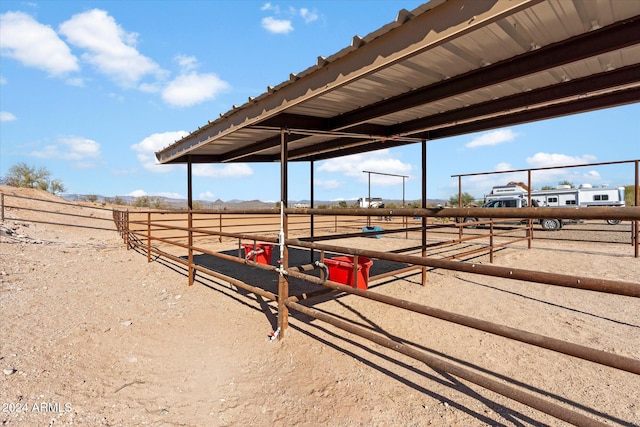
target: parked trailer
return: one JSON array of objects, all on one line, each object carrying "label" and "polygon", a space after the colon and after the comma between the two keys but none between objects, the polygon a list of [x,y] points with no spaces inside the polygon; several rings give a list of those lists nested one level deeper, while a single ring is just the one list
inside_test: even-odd
[{"label": "parked trailer", "polygon": [[[480,207],[487,208],[520,208],[527,207],[528,203],[526,194],[502,194],[491,197],[487,197],[485,203]],[[547,219],[534,220],[535,223],[539,223],[543,229],[551,231],[561,229],[565,222],[561,219],[549,218]],[[460,222],[469,223],[469,227],[476,227],[472,223],[486,221],[490,218],[481,218],[467,217],[465,218],[456,218],[456,222]],[[532,206],[538,207],[538,204],[536,200],[532,199]],[[525,221],[518,221],[519,224]]]},{"label": "parked trailer", "polygon": [[[612,188],[604,186],[594,188],[591,184],[584,184],[577,188],[572,188],[568,185],[559,185],[556,189],[538,190],[531,191],[531,196],[532,204],[542,207],[570,207],[574,206],[583,207],[600,206],[621,207],[625,207],[625,187]],[[493,188],[490,194],[485,196],[485,202],[512,197],[527,197],[528,192],[522,187],[518,185],[508,185],[506,186],[497,186]],[[606,220],[610,224],[618,224],[620,220]]]}]

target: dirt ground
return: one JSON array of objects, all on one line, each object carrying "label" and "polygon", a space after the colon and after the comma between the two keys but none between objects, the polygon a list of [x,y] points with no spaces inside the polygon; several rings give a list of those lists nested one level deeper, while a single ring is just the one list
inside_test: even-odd
[{"label": "dirt ground", "polygon": [[[317,320],[293,312],[283,340],[269,340],[276,325],[277,305],[222,281],[199,275],[195,285],[188,288],[184,268],[155,256],[149,264],[145,253],[127,250],[105,211],[94,216],[103,217],[106,230],[69,227],[18,220],[17,209],[7,209],[0,233],[0,406],[0,424],[12,426],[80,425],[85,426],[318,426],[512,426],[567,425],[555,418]],[[341,294],[304,302],[307,306],[329,313],[397,341],[567,407],[609,425],[640,425],[640,376],[474,330],[353,296]],[[393,277],[370,283],[372,291],[640,360],[640,299],[442,270],[431,270],[424,288],[418,274]],[[497,253],[493,264],[640,283],[640,263],[629,244],[605,244],[595,241],[536,241],[529,251],[523,243]],[[376,239],[354,238],[349,243],[384,251],[417,244],[401,236]],[[238,243],[229,240],[214,247],[218,250],[232,250]],[[273,287],[278,278],[271,274],[263,285]],[[35,217],[47,222],[51,214],[34,212]],[[20,193],[32,197],[47,194],[33,191]],[[28,201],[11,199],[11,203],[28,205]],[[489,263],[484,256],[475,263]]]}]

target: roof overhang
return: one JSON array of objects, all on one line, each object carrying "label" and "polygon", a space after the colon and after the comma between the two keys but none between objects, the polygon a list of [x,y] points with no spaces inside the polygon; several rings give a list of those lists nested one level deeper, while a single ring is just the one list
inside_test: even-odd
[{"label": "roof overhang", "polygon": [[492,1],[450,0],[429,2],[410,12],[402,10],[395,21],[363,38],[355,37],[350,46],[327,58],[319,57],[316,65],[298,74],[291,74],[288,80],[224,114],[157,153],[159,163],[186,163],[267,162],[280,161],[281,132],[286,132],[288,159],[292,161],[320,160],[442,138],[632,103],[640,101],[640,2],[625,0],[598,2],[587,0],[530,0]]}]

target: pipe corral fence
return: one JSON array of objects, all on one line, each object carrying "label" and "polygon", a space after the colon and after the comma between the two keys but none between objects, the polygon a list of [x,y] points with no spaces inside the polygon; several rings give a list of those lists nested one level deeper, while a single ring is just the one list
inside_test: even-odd
[{"label": "pipe corral fence", "polygon": [[[369,283],[393,276],[420,273],[422,286],[427,285],[430,270],[442,269],[619,295],[634,298],[640,297],[640,283],[512,268],[473,262],[477,256],[489,255],[491,262],[495,252],[519,242],[526,242],[529,249],[538,237],[548,234],[536,227],[531,220],[550,216],[586,220],[597,224],[609,219],[620,220],[619,233],[627,238],[611,243],[638,258],[638,226],[640,207],[610,208],[567,208],[503,209],[471,208],[372,209],[297,209],[287,208],[234,211],[226,210],[193,210],[171,211],[98,208],[101,217],[54,212],[49,203],[76,205],[71,203],[42,200],[43,208],[21,208],[9,201],[20,196],[2,194],[2,221],[6,210],[11,210],[13,221],[28,221],[28,211],[51,214],[51,221],[33,221],[42,223],[106,229],[118,230],[127,248],[146,253],[148,263],[157,257],[163,257],[183,266],[188,271],[188,284],[193,285],[196,272],[222,280],[278,304],[278,324],[273,338],[283,338],[288,324],[289,310],[297,311],[422,362],[434,369],[449,373],[574,425],[608,425],[567,406],[492,377],[314,308],[303,305],[303,301],[334,293],[354,295],[408,311],[571,356],[640,376],[640,360],[504,325],[373,292],[357,280],[363,279],[359,272],[363,260],[387,261],[398,268],[365,278]],[[277,292],[255,285],[215,270],[199,260],[204,256],[234,265],[244,265],[262,270],[278,278]],[[344,245],[342,240],[354,237],[380,238],[387,236],[402,241],[397,250],[387,252]],[[327,265],[334,255],[344,255],[353,273],[349,282],[335,281]],[[456,223],[450,218],[467,216],[489,218],[485,228],[468,229],[466,223]],[[257,255],[266,252],[280,252],[276,263],[260,260]],[[215,242],[234,242],[234,251],[215,251]],[[84,221],[113,221],[109,226],[77,224]],[[291,265],[290,255],[294,251],[302,252],[295,265]],[[297,291],[298,281],[312,286],[311,290]],[[522,224],[503,223],[514,219],[524,220]],[[24,210],[27,217],[15,215]],[[602,231],[596,226],[591,233]],[[383,223],[386,229],[374,225]]]}]

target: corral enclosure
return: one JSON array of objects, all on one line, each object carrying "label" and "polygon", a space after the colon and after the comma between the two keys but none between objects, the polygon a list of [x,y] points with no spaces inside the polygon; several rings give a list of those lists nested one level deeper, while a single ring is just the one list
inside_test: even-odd
[{"label": "corral enclosure", "polygon": [[[420,271],[419,284],[427,287],[431,271],[440,269],[638,298],[640,290],[636,279],[611,279],[607,276],[591,277],[572,271],[566,260],[547,271],[548,262],[530,269],[494,264],[495,252],[525,242],[530,251],[538,233],[533,221],[545,224],[545,228],[559,228],[565,220],[629,220],[628,243],[633,252],[632,269],[638,255],[638,160],[628,161],[635,164],[635,206],[619,209],[598,207],[578,208],[426,209],[426,144],[440,138],[638,101],[637,76],[626,75],[633,86],[619,85],[589,64],[622,53],[625,74],[640,64],[640,57],[626,49],[640,41],[628,32],[640,15],[627,4],[615,3],[616,15],[629,18],[624,23],[613,18],[603,33],[587,32],[587,15],[602,17],[601,10],[583,10],[581,1],[559,14],[553,2],[482,3],[461,1],[426,4],[411,13],[404,11],[395,22],[362,39],[354,39],[352,46],[329,58],[320,58],[316,65],[230,111],[156,153],[161,164],[186,163],[189,207],[179,246],[188,250],[183,256],[166,255],[188,267],[190,285],[198,274],[210,274],[278,304],[278,317],[273,337],[283,340],[289,325],[289,313],[301,313],[400,353],[570,423],[579,425],[598,424],[594,419],[560,403],[520,389],[448,360],[446,352],[435,358],[430,349],[403,344],[404,337],[356,324],[343,316],[310,306],[318,298],[329,298],[328,291],[299,288],[298,280],[417,313],[640,375],[640,360],[477,317],[473,314],[439,309],[398,296],[390,297],[372,292],[357,279],[373,258],[372,281]],[[348,209],[339,213],[313,207],[314,161],[420,142],[422,149],[422,209],[376,210],[377,217],[401,216],[404,229],[384,230],[368,218],[362,230],[334,230],[334,236],[316,236],[315,220],[330,215],[358,217],[373,215],[370,209]],[[192,165],[199,163],[224,163],[279,160],[281,188],[279,226],[272,234],[214,231],[197,229],[197,213],[192,210]],[[311,209],[288,209],[288,169],[290,161],[309,161]],[[201,260],[211,257],[250,266],[273,274],[270,280],[265,276],[255,285],[236,278],[236,270],[222,273]],[[429,218],[450,218],[489,218],[474,224],[486,227],[485,233],[468,232],[465,226],[450,225],[456,231],[445,237],[433,233],[438,225],[428,224]],[[338,282],[332,278],[331,262],[334,255],[348,255],[354,282]],[[219,252],[204,247],[203,235],[238,238],[237,249]],[[140,228],[135,243],[146,246],[147,253],[164,251],[153,245],[154,220],[146,218],[146,241]],[[275,246],[280,250],[276,262],[242,259],[242,250],[249,254]],[[297,215],[309,215],[309,234],[296,236],[288,223]],[[538,40],[552,34],[542,49],[523,49],[517,40],[526,39],[534,29]],[[389,241],[403,233],[417,244],[384,246],[371,238],[371,234]],[[446,52],[473,52],[477,61],[447,60]],[[567,28],[564,13],[572,16],[571,37],[551,30]],[[397,262],[396,270],[375,271],[376,262]],[[568,80],[557,76],[571,63],[577,73]],[[127,226],[145,227],[145,221],[133,222],[126,216],[117,220]],[[302,250],[309,251],[306,262],[290,256]],[[517,22],[537,22],[525,31]],[[420,221],[410,230],[409,217]],[[243,246],[242,239],[254,241],[254,246]],[[488,252],[488,263],[477,261]],[[585,91],[590,93],[589,102],[584,102]],[[514,88],[534,86],[522,92]],[[506,225],[514,220],[519,226]]]},{"label": "corral enclosure", "polygon": [[[422,286],[419,271],[399,273],[370,281],[367,292],[394,301],[399,298],[416,307],[428,307],[433,317],[409,311],[404,308],[341,292],[312,296],[319,287],[292,280],[290,294],[297,295],[302,286],[309,299],[299,299],[304,307],[370,332],[409,350],[419,361],[422,353],[466,370],[514,388],[527,395],[541,395],[546,400],[557,401],[569,411],[585,414],[589,420],[603,420],[608,424],[633,425],[637,418],[639,375],[620,369],[615,369],[481,331],[455,322],[471,316],[486,328],[493,324],[605,352],[611,361],[639,360],[640,326],[637,322],[638,298],[500,278],[430,267],[426,287]],[[329,371],[342,377],[332,386],[335,396],[322,396],[322,403],[311,396],[314,405],[329,405],[337,414],[329,422],[348,418],[389,423],[396,410],[406,411],[404,416],[396,413],[395,420],[447,420],[468,425],[501,424],[515,418],[532,425],[556,423],[546,415],[517,406],[488,391],[477,388],[466,380],[455,380],[439,368],[434,371],[386,349],[384,340],[374,344],[354,335],[343,333],[330,323],[325,324],[292,309],[290,334],[280,344],[266,340],[267,345],[286,348],[295,360],[334,367]],[[530,250],[525,240],[496,248],[492,266],[543,271],[579,277],[630,283],[637,289],[638,262],[629,243],[631,224],[627,220],[614,227],[596,219],[552,233],[536,230]],[[80,226],[79,231],[62,232],[68,236],[94,230],[105,234],[111,211],[72,204],[33,201],[7,196],[5,200],[5,223],[34,223],[33,227],[54,228],[47,237],[67,238],[60,234],[61,224]],[[490,264],[486,246],[489,238],[487,229],[465,230],[463,238],[485,235],[482,239],[454,242],[458,237],[458,226],[439,218],[429,218],[429,256],[442,259],[484,246],[486,251],[462,256],[477,266]],[[356,249],[371,248],[391,253],[419,254],[420,232],[404,230],[402,218],[392,217],[390,222],[373,215],[371,221],[387,231],[397,231],[377,237],[342,237],[333,243]],[[237,304],[231,294],[240,292],[239,314],[256,303],[265,328],[276,328],[277,304],[244,289],[241,284],[212,278],[199,269],[196,279],[212,296],[215,305]],[[278,215],[257,213],[195,213],[194,227],[219,232],[219,220],[222,216],[223,232],[277,236]],[[131,247],[146,255],[145,227],[140,227],[141,235],[135,238],[132,230],[152,218],[154,235],[184,243],[185,212],[129,212]],[[277,282],[275,273],[196,253],[196,262],[208,269],[232,273],[248,284],[277,294]],[[358,415],[358,405],[375,405],[374,394],[358,389],[369,383],[353,371],[360,364],[387,377],[380,385],[378,399],[389,399],[389,391],[405,401],[374,415]],[[299,346],[302,332],[356,356],[355,363],[343,361],[344,369],[335,366],[336,353],[330,352],[324,360],[285,345],[288,340]],[[334,215],[318,221],[317,236],[360,234],[368,219]],[[238,254],[238,237],[212,235],[194,239],[193,246],[244,259],[244,253]],[[184,262],[173,266],[185,274],[186,248],[152,239],[152,265],[163,261],[158,250],[170,252]],[[286,397],[303,391],[303,384],[325,384],[313,373],[308,381],[287,380]],[[308,236],[307,215],[294,215],[291,238]],[[292,419],[304,423],[314,419],[307,415],[291,415]],[[242,411],[251,414],[260,409],[244,402]],[[290,402],[280,408],[303,409],[305,404]],[[240,410],[229,409],[226,413],[241,421]],[[377,271],[384,262],[374,258],[373,276]],[[345,402],[344,393],[354,393],[354,403]],[[243,332],[233,327],[225,331],[232,336]],[[520,235],[525,231],[511,229],[502,231]],[[134,256],[134,262],[145,264],[142,257]],[[272,350],[265,348],[258,351],[269,355]],[[171,234],[161,226],[171,224]],[[454,319],[442,319],[449,311]],[[236,380],[251,383],[250,377]],[[97,279],[98,286],[109,279]],[[277,363],[278,356],[265,364]],[[308,251],[300,259],[306,263]],[[392,268],[403,267],[390,262]]]},{"label": "corral enclosure", "polygon": [[[432,1],[410,12],[402,10],[395,21],[363,38],[355,36],[350,46],[329,57],[318,57],[317,64],[215,119],[155,154],[161,164],[187,164],[188,211],[172,212],[113,210],[113,219],[127,247],[185,273],[189,285],[205,281],[210,289],[231,288],[257,305],[271,324],[273,342],[283,347],[299,330],[342,348],[343,344],[360,348],[359,361],[369,365],[376,356],[392,363],[381,369],[407,387],[398,401],[415,401],[412,390],[456,407],[455,418],[443,424],[538,424],[564,422],[579,425],[636,424],[640,366],[637,312],[640,287],[638,280],[638,163],[635,159],[636,206],[617,209],[426,209],[426,144],[435,140],[504,126],[638,102],[640,16],[634,2],[570,2],[515,0],[508,2]],[[288,208],[288,166],[290,161],[309,161],[312,184],[315,161],[413,143],[422,144],[422,208],[393,210]],[[280,211],[198,212],[192,208],[192,165],[198,163],[280,162]],[[349,256],[353,277],[360,277],[360,261],[373,262],[369,277],[343,283],[335,281],[328,261],[337,255]],[[376,407],[344,404],[342,396],[362,398],[376,388],[349,390],[353,377],[329,389],[339,393],[345,416]],[[533,223],[549,216],[586,222],[554,232],[552,240]],[[330,359],[323,364],[295,370],[320,382],[335,366]],[[297,387],[283,409],[285,415],[271,418],[280,422],[305,405]],[[482,228],[449,221],[452,217],[489,218]],[[367,414],[362,423],[389,424],[388,418]],[[288,394],[282,382],[269,390],[272,395]],[[414,405],[405,421],[422,420]],[[257,252],[268,250],[276,253],[260,263]],[[510,409],[490,413],[496,402]],[[606,226],[606,219],[622,220],[620,225]],[[463,395],[460,399],[445,397],[452,390]],[[408,372],[406,376],[394,373],[398,365]],[[284,365],[289,352],[277,354]]]}]

